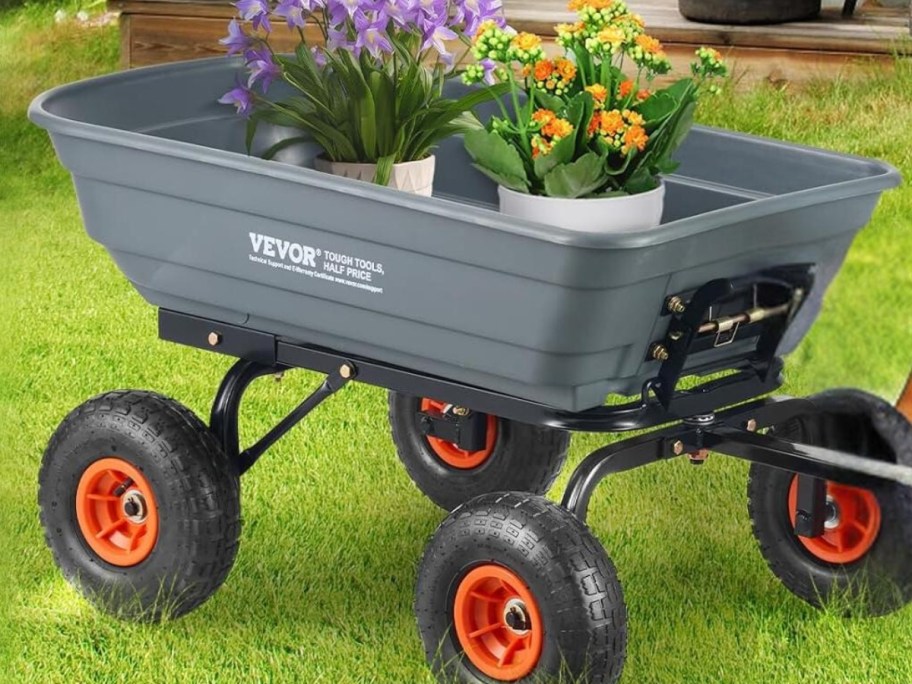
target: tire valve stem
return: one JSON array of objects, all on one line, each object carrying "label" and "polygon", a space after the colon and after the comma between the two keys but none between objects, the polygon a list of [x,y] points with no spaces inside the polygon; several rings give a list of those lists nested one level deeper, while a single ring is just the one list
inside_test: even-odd
[{"label": "tire valve stem", "polygon": [[131,478],[128,477],[114,490],[113,495],[117,497],[122,496],[129,487],[133,485],[133,481]]}]

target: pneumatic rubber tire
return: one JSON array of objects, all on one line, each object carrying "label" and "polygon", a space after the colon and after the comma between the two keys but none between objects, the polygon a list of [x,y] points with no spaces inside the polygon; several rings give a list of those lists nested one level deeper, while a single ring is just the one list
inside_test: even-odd
[{"label": "pneumatic rubber tire", "polygon": [[[531,670],[521,675],[518,682],[566,681],[611,684],[619,679],[624,663],[627,633],[627,616],[621,586],[612,562],[587,527],[567,510],[540,496],[512,492],[481,495],[458,508],[444,520],[428,545],[419,568],[415,604],[418,626],[428,660],[439,681],[471,683],[517,681],[512,674],[508,679],[494,677],[479,670],[461,643],[455,616],[456,598],[462,585],[475,572],[493,566],[514,576],[537,606],[530,633],[539,628],[540,655],[533,661]],[[494,605],[491,615],[495,620],[501,613],[502,606]],[[499,638],[512,638],[503,626]]]},{"label": "pneumatic rubber tire", "polygon": [[[209,430],[192,412],[171,399],[146,391],[116,391],[97,396],[71,412],[56,430],[44,454],[39,477],[40,515],[47,543],[66,579],[99,608],[122,619],[153,621],[181,616],[199,606],[221,586],[231,569],[237,552],[240,527],[239,477]],[[148,514],[155,517],[157,531],[152,548],[138,563],[128,564],[105,558],[87,540],[84,522],[77,513],[77,497],[85,477],[102,462],[125,463],[151,490]],[[119,503],[111,498],[111,516],[117,513]]]},{"label": "pneumatic rubber tire", "polygon": [[455,468],[443,461],[431,446],[426,435],[421,432],[418,417],[422,399],[404,394],[389,392],[389,418],[392,436],[399,457],[416,486],[437,505],[448,511],[481,494],[499,491],[521,491],[537,494],[546,493],[560,472],[567,455],[570,443],[570,432],[530,425],[500,418],[496,418],[496,439],[490,454],[481,464],[470,469]]},{"label": "pneumatic rubber tire", "polygon": [[[880,520],[879,530],[871,545],[859,559],[845,563],[827,562],[807,548],[794,533],[789,515],[788,496],[795,473],[752,464],[748,486],[748,504],[754,535],[771,570],[788,590],[814,606],[833,605],[846,614],[876,616],[894,612],[912,601],[912,489],[895,483],[883,484],[869,489],[876,499]],[[890,404],[874,396],[855,390],[833,390],[809,398],[820,409],[818,414],[797,417],[772,429],[775,436],[795,442],[830,448],[903,465],[912,465],[912,425]]]}]

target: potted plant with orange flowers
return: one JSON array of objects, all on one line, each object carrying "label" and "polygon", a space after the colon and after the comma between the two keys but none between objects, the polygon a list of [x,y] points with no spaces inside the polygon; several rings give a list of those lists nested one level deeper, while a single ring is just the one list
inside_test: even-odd
[{"label": "potted plant with orange flowers", "polygon": [[[717,50],[698,48],[690,76],[661,89],[653,89],[653,79],[672,68],[660,42],[645,33],[642,19],[630,12],[624,0],[572,0],[569,7],[577,13],[578,22],[555,27],[564,55],[548,59],[538,37],[488,23],[481,26],[475,38],[473,50],[476,62],[468,66],[462,78],[469,83],[509,83],[511,100],[502,109],[502,116],[492,118],[484,129],[466,133],[465,145],[477,168],[499,183],[501,212],[567,227],[594,230],[629,230],[656,227],[661,220],[664,192],[661,177],[677,168],[672,156],[691,127],[697,99],[702,91],[719,92],[712,79],[726,75],[726,69]],[[624,74],[625,62],[637,71],[631,78]]]}]

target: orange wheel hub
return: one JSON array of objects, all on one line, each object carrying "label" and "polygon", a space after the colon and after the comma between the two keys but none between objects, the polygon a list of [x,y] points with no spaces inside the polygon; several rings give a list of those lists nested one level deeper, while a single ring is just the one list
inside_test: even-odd
[{"label": "orange wheel hub", "polygon": [[[877,538],[881,523],[881,510],[875,494],[868,490],[827,481],[827,518],[822,536],[809,538],[798,536],[799,541],[814,557],[826,562],[836,564],[846,564],[860,560],[872,547]],[[789,492],[788,501],[790,520],[794,527],[796,517],[798,490],[798,476],[792,480]]]},{"label": "orange wheel hub", "polygon": [[475,568],[466,575],[457,588],[454,606],[454,627],[460,644],[470,662],[485,675],[500,681],[514,681],[529,675],[536,667],[540,658],[543,645],[544,630],[538,606],[528,587],[515,573],[500,565],[487,564]]},{"label": "orange wheel hub", "polygon": [[140,563],[148,557],[157,542],[159,526],[158,510],[152,489],[148,481],[138,469],[123,459],[108,457],[94,462],[84,472],[79,481],[76,496],[76,511],[79,528],[88,545],[101,559],[115,566],[128,567]]},{"label": "orange wheel hub", "polygon": [[[497,436],[497,418],[488,414],[486,429],[486,443],[484,449],[477,451],[468,451],[460,449],[456,444],[431,436],[427,437],[428,443],[436,455],[446,464],[457,469],[471,469],[479,466],[486,462],[493,452]],[[420,411],[427,413],[445,413],[449,405],[444,402],[423,398],[421,402]]]}]

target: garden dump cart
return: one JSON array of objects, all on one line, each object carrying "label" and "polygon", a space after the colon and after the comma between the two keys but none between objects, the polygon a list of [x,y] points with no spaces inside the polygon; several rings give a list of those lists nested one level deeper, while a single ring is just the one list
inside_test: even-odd
[{"label": "garden dump cart", "polygon": [[[234,82],[239,63],[219,59],[136,70],[65,86],[40,96],[29,110],[32,120],[49,130],[61,161],[73,174],[86,228],[157,312],[162,339],[238,357],[216,393],[207,425],[174,400],[146,391],[116,391],[91,399],[68,416],[50,440],[40,474],[40,510],[49,545],[66,577],[104,609],[132,619],[182,615],[205,601],[226,578],[238,548],[240,476],[314,407],[354,379],[387,388],[393,440],[410,475],[425,493],[451,513],[437,530],[420,565],[415,606],[430,664],[444,681],[544,681],[562,669],[582,680],[611,683],[620,677],[626,642],[626,610],[614,566],[584,523],[593,489],[608,475],[681,455],[699,465],[709,450],[750,460],[749,506],[755,535],[772,570],[791,591],[815,605],[847,595],[854,613],[882,614],[897,609],[912,597],[912,426],[894,406],[857,390],[838,390],[807,398],[770,397],[782,382],[783,358],[808,331],[857,231],[867,223],[881,192],[899,183],[898,173],[881,163],[708,128],[695,128],[679,152],[680,170],[668,177],[665,219],[655,231],[609,235],[560,229],[500,215],[493,184],[472,168],[457,138],[439,147],[435,197],[418,197],[313,171],[315,148],[299,147],[276,162],[244,154],[244,123],[215,101]],[[237,420],[244,392],[256,378],[300,367],[326,374],[321,386],[255,444],[240,445]],[[571,431],[622,432],[649,431],[596,450],[576,469],[559,506],[543,497],[564,461]],[[282,131],[262,126],[254,145],[261,150],[282,137]],[[636,397],[605,404],[608,394]]]}]

